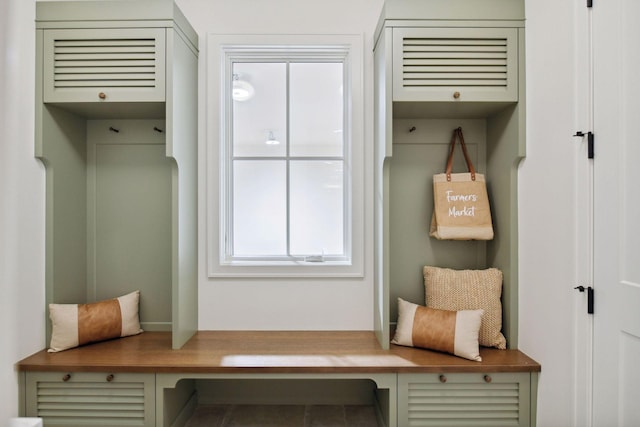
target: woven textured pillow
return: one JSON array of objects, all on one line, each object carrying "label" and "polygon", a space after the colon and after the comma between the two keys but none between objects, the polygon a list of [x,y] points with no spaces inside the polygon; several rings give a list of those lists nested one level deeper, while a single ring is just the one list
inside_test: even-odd
[{"label": "woven textured pillow", "polygon": [[139,334],[144,331],[140,328],[138,311],[139,301],[139,291],[135,291],[129,294],[116,298],[88,304],[49,304],[49,312],[52,325],[52,334],[49,352],[56,352],[86,344],[116,338]]},{"label": "woven textured pillow", "polygon": [[478,336],[483,310],[467,310],[457,311],[439,310],[417,305],[398,298],[398,308],[399,316],[395,336],[391,342],[398,345],[424,348],[444,352],[475,361],[481,361],[479,350]]},{"label": "woven textured pillow", "polygon": [[502,326],[502,310],[501,299],[503,275],[501,271],[495,268],[491,268],[484,270],[457,270],[428,266],[423,268],[425,289],[426,307],[447,310],[471,310],[480,309],[484,310],[479,336],[480,346],[493,347],[501,349],[506,349],[506,340],[501,332]]}]

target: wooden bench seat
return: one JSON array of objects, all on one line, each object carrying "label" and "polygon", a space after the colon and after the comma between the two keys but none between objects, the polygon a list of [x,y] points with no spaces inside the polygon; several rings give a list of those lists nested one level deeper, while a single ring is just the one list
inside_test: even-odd
[{"label": "wooden bench seat", "polygon": [[[135,421],[122,426],[167,427],[185,427],[201,405],[224,403],[236,404],[274,402],[287,405],[293,402],[315,404],[328,396],[341,403],[355,401],[376,407],[380,425],[399,427],[409,425],[409,414],[420,414],[429,422],[432,413],[423,411],[422,396],[416,401],[411,394],[431,390],[443,403],[429,403],[428,408],[437,408],[455,419],[460,414],[485,418],[488,410],[496,417],[506,417],[519,427],[535,426],[537,374],[541,369],[539,364],[520,351],[481,348],[482,363],[433,351],[392,345],[388,350],[382,349],[372,331],[200,331],[180,349],[172,350],[171,332],[145,332],[140,335],[97,343],[57,353],[42,350],[16,363],[20,374],[23,399],[21,413],[26,416],[44,416],[48,425],[73,426],[112,426],[100,417],[103,412],[85,411],[87,397],[77,394],[77,390],[93,390],[92,395],[98,393],[91,405],[113,414],[113,407],[121,408],[121,391],[135,408]],[[468,415],[467,394],[495,404],[475,415]],[[118,410],[117,414],[131,418],[131,413]],[[507,394],[509,399],[506,408],[503,396]]]},{"label": "wooden bench seat", "polygon": [[42,371],[172,373],[354,373],[362,372],[379,373],[436,373],[457,372],[462,373],[485,372],[540,372],[541,366],[519,350],[502,350],[481,348],[482,363],[436,352],[392,345],[389,350],[382,350],[373,332],[368,331],[200,331],[182,348],[178,350],[171,349],[171,334],[167,332],[146,332],[139,335],[89,345],[57,353],[49,353],[43,350],[28,357],[17,363],[18,371]]}]

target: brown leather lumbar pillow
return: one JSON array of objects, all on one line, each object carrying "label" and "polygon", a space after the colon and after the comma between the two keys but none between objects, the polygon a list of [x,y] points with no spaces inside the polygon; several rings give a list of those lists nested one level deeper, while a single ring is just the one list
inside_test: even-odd
[{"label": "brown leather lumbar pillow", "polygon": [[453,311],[433,309],[408,302],[398,297],[398,304],[399,316],[395,336],[391,342],[399,345],[422,348],[444,352],[475,361],[481,361],[479,350],[478,336],[482,317],[484,310],[471,310]]},{"label": "brown leather lumbar pillow", "polygon": [[88,304],[49,304],[49,313],[52,324],[52,334],[49,352],[56,352],[95,342],[138,334],[144,331],[140,327],[138,311],[140,291],[135,291],[129,294],[120,297]]}]

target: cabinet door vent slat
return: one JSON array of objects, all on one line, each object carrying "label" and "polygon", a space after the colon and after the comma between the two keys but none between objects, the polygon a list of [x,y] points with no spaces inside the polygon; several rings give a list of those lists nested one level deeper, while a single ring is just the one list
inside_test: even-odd
[{"label": "cabinet door vent slat", "polygon": [[156,86],[156,59],[157,53],[156,39],[151,38],[129,39],[55,39],[53,47],[54,75],[54,88],[84,87],[107,88],[119,87],[140,88],[152,88]]},{"label": "cabinet door vent slat", "polygon": [[402,83],[404,87],[506,87],[508,82],[507,75],[507,57],[508,51],[507,38],[426,38],[403,38],[402,69]]},{"label": "cabinet door vent slat", "polygon": [[[476,392],[484,393],[489,385],[482,383],[451,383],[441,386],[441,388],[434,388],[430,383],[409,383],[409,390],[413,393],[418,393],[422,391],[429,393],[433,392],[440,393],[448,391],[459,393],[460,392],[467,392],[471,393]],[[492,392],[495,392],[501,390],[505,390],[510,393],[517,393],[518,388],[519,388],[517,383],[495,383],[490,385]]]}]

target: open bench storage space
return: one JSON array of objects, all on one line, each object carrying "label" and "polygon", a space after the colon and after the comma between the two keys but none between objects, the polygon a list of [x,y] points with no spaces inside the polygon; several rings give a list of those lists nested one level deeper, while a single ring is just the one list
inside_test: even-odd
[{"label": "open bench storage space", "polygon": [[[368,379],[326,375],[321,377],[310,375],[239,375],[227,376],[218,374],[203,378],[191,379],[183,379],[178,382],[176,389],[184,382],[191,382],[197,406],[184,427],[247,425],[305,426],[317,425],[344,426],[360,425],[373,427],[386,425],[376,398],[377,387],[375,382]],[[165,397],[169,395],[170,389],[165,389]]]},{"label": "open bench storage space", "polygon": [[200,404],[213,405],[256,404],[280,404],[303,405],[308,403],[334,405],[350,403],[355,404],[371,404],[370,397],[373,396],[374,382],[370,380],[346,379],[275,379],[266,377],[261,379],[211,377],[213,378],[199,378],[194,380]]}]

